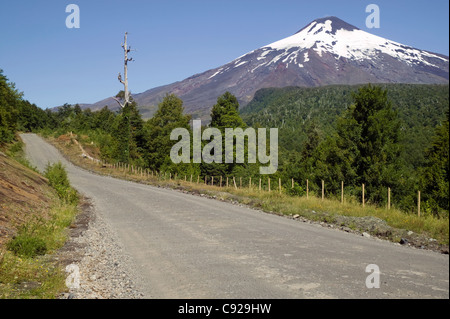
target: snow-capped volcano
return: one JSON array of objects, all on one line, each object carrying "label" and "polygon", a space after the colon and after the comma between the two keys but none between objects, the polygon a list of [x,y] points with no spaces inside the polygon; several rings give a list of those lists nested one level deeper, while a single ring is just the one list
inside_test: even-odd
[{"label": "snow-capped volcano", "polygon": [[[263,52],[261,59],[273,50],[279,53],[270,63],[275,63],[280,60],[291,63],[295,62],[299,67],[303,67],[301,62],[309,62],[308,55],[308,50],[312,50],[320,56],[324,53],[329,53],[334,55],[338,60],[342,57],[350,60],[359,61],[367,59],[377,60],[381,54],[385,54],[405,63],[413,65],[419,65],[423,64],[429,66],[439,68],[438,63],[434,64],[433,60],[444,62],[448,63],[448,58],[417,49],[370,34],[355,27],[335,17],[331,17],[316,20],[292,36],[270,44],[262,48]],[[303,60],[301,58],[304,51]]]},{"label": "snow-capped volcano", "polygon": [[173,93],[183,99],[186,112],[207,119],[218,96],[229,90],[237,97],[243,107],[253,98],[255,92],[261,88],[295,86],[317,86],[337,84],[388,83],[419,83],[424,84],[449,83],[449,57],[421,50],[373,35],[343,21],[335,17],[327,17],[313,21],[293,35],[250,52],[220,67],[190,77],[182,81],[149,90],[134,96],[145,116],[150,116],[166,93]]}]

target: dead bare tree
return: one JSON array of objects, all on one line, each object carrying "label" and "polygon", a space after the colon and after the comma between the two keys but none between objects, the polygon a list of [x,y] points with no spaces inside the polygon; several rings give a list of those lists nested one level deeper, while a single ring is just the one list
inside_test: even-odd
[{"label": "dead bare tree", "polygon": [[127,54],[131,52],[131,46],[127,46],[127,32],[125,32],[124,41],[125,42],[121,45],[124,51],[124,79],[122,79],[122,77],[121,73],[119,73],[118,78],[119,82],[121,82],[124,86],[124,100],[123,104],[117,97],[113,97],[121,107],[123,109],[129,102],[130,104],[130,94],[128,88],[128,62],[134,61],[133,60],[133,58],[129,58]]}]

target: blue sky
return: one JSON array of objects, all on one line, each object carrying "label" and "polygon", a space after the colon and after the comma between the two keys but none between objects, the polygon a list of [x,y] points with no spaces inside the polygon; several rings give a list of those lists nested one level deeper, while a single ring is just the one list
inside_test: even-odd
[{"label": "blue sky", "polygon": [[[53,0],[33,1],[18,0],[12,1],[0,0],[0,28],[1,32],[0,57],[0,68],[9,79],[24,94],[25,98],[43,108],[57,106],[66,103],[93,103],[115,94],[123,88],[117,79],[117,73],[123,71],[121,45],[125,31],[129,32],[128,43],[138,50],[132,54],[135,61],[129,66],[129,84],[132,92],[139,93],[151,88],[181,80],[192,75],[220,66],[248,52],[291,35],[315,19],[327,16],[336,16],[366,31],[404,44],[442,54],[449,55],[449,2],[445,0],[410,1],[396,0],[343,0],[297,1],[287,0],[268,1],[264,0],[173,0],[155,1],[133,0]],[[366,29],[365,22],[367,15],[364,8],[372,2],[380,7],[381,25],[379,29]],[[72,3],[80,7],[80,29],[66,29],[66,6]]]}]

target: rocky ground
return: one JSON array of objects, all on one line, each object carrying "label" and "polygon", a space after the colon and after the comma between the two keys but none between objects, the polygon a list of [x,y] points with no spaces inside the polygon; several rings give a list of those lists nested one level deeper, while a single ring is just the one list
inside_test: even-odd
[{"label": "rocky ground", "polygon": [[60,296],[61,299],[134,299],[143,298],[143,295],[136,286],[137,279],[134,274],[129,258],[120,245],[114,234],[101,215],[96,212],[88,200],[84,199],[82,205],[82,212],[71,227],[70,238],[64,247],[59,252],[55,258],[66,268],[68,277],[72,279],[79,273],[79,287],[75,287],[76,281],[70,279],[69,284],[71,288]]}]

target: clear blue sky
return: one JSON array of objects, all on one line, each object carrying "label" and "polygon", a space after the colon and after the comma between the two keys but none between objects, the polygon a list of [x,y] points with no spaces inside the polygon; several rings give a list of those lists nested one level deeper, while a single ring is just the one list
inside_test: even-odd
[{"label": "clear blue sky", "polygon": [[[43,108],[57,106],[66,103],[93,103],[115,94],[123,88],[117,79],[118,72],[123,72],[121,44],[125,30],[129,32],[129,44],[138,51],[131,54],[136,61],[131,63],[129,69],[129,83],[132,92],[139,93],[154,87],[182,80],[190,76],[222,65],[248,52],[291,35],[316,18],[335,16],[366,31],[408,45],[438,53],[449,55],[449,0],[406,1],[402,0],[340,0],[276,0],[163,0],[159,1],[129,0],[125,1],[111,0],[16,0],[12,1],[0,0],[0,68],[19,90],[25,92],[25,98]],[[365,25],[367,4],[378,4],[381,12],[381,28],[368,30]],[[66,6],[72,3],[80,7],[80,29],[66,29]]]}]

